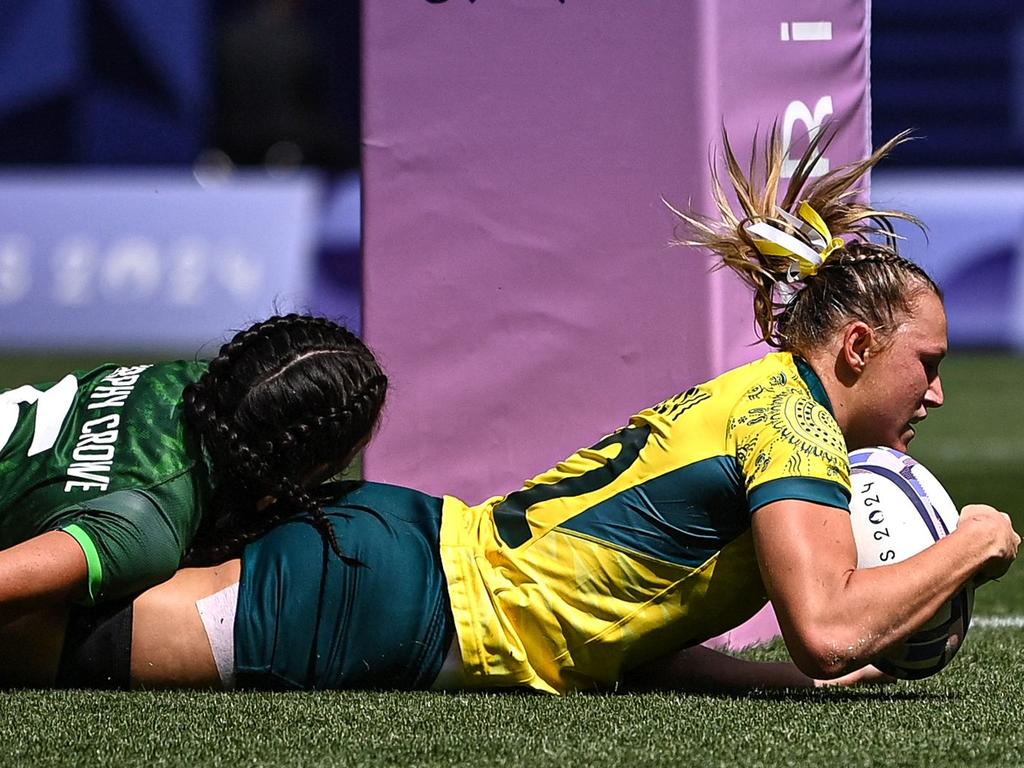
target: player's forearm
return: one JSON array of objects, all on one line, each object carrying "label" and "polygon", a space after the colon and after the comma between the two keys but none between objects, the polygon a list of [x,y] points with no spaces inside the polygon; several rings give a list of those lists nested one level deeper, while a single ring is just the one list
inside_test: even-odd
[{"label": "player's forearm", "polygon": [[914,557],[894,565],[868,569],[847,570],[831,587],[824,581],[795,607],[776,606],[787,643],[795,662],[806,672],[816,677],[829,678],[845,674],[866,664],[893,645],[901,641],[927,621],[975,575],[986,559],[984,545],[977,540],[953,534]]},{"label": "player's forearm", "polygon": [[627,673],[620,684],[619,691],[640,691],[669,690],[699,692],[724,692],[737,693],[760,689],[808,688],[816,685],[816,681],[806,675],[790,662],[757,662],[734,657],[700,645],[666,655]]},{"label": "player's forearm", "polygon": [[919,554],[899,564],[860,570],[847,511],[802,501],[784,500],[766,505],[753,514],[752,527],[764,584],[775,607],[791,657],[804,673],[816,678],[836,677],[862,666],[921,626],[968,581],[995,578],[1010,566],[1020,541],[1006,515],[990,507],[972,505],[964,508],[955,531]]}]

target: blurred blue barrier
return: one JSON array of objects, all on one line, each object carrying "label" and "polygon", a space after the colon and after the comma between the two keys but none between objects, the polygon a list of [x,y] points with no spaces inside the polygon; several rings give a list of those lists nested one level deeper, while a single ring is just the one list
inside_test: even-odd
[{"label": "blurred blue barrier", "polygon": [[872,200],[876,207],[894,207],[913,213],[927,224],[927,236],[915,227],[902,223],[896,230],[908,239],[900,245],[903,253],[926,268],[945,291],[951,344],[966,346],[1001,347],[1024,351],[1024,173],[956,172],[889,172],[876,172],[872,179]]},{"label": "blurred blue barrier", "polygon": [[[201,185],[190,173],[144,172],[115,174],[63,173],[0,175],[0,347],[11,349],[78,349],[159,348],[190,354],[276,309],[317,309],[358,321],[358,267],[339,268],[337,259],[358,260],[358,180],[353,176],[328,189],[320,177],[308,173],[273,179],[261,173],[239,173]],[[334,199],[327,222],[321,218],[321,198]],[[330,248],[317,249],[322,237]]]}]

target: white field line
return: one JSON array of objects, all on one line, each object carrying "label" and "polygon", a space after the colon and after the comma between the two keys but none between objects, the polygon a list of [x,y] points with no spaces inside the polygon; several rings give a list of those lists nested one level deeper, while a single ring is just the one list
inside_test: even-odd
[{"label": "white field line", "polygon": [[928,452],[946,461],[956,461],[971,460],[997,464],[1012,464],[1020,467],[1024,461],[1024,440],[1018,437],[994,436],[986,440],[970,440],[964,441],[944,440],[930,445]]},{"label": "white field line", "polygon": [[1008,615],[1006,616],[980,616],[972,617],[970,624],[971,628],[1024,628],[1024,615]]}]

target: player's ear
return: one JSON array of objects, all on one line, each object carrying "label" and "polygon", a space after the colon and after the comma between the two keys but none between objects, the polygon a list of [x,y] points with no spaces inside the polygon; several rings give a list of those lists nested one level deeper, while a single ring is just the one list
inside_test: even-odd
[{"label": "player's ear", "polygon": [[861,376],[868,360],[874,353],[877,339],[874,329],[862,321],[857,320],[848,324],[843,330],[841,356],[843,362],[854,375]]}]

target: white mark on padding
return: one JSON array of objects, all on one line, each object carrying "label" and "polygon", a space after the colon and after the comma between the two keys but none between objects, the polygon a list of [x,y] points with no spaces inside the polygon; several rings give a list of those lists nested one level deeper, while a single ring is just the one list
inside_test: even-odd
[{"label": "white mark on padding", "polygon": [[783,21],[780,25],[780,40],[797,42],[824,41],[832,40],[832,23],[828,21],[817,21],[815,22],[796,22],[788,23]]}]

